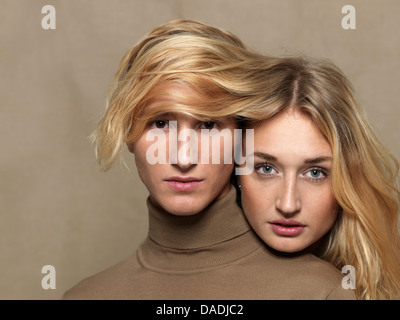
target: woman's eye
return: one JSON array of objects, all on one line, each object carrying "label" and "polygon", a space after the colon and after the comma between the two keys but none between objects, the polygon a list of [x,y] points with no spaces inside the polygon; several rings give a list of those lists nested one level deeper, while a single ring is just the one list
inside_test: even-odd
[{"label": "woman's eye", "polygon": [[261,169],[263,173],[269,174],[272,173],[273,169],[271,166],[263,166]]},{"label": "woman's eye", "polygon": [[217,127],[217,123],[214,121],[205,121],[207,122],[203,122],[201,126],[201,129],[209,129],[209,130]]},{"label": "woman's eye", "polygon": [[153,126],[156,128],[163,129],[168,128],[168,121],[162,120],[157,120],[153,122],[152,125]]},{"label": "woman's eye", "polygon": [[266,164],[258,164],[260,165],[256,165],[255,168],[256,172],[260,175],[269,175],[267,176],[273,175],[277,173],[276,169],[270,165]]},{"label": "woman's eye", "polygon": [[308,171],[307,171],[305,175],[309,178],[313,180],[321,180],[327,177],[328,176],[328,172],[325,170],[318,168],[313,168]]}]

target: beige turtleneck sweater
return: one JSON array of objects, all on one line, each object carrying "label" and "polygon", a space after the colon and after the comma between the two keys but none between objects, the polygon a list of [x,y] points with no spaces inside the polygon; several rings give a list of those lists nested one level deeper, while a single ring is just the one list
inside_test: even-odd
[{"label": "beige turtleneck sweater", "polygon": [[182,217],[172,215],[157,207],[148,199],[149,217],[149,231],[148,236],[134,255],[102,272],[83,280],[64,294],[64,299],[141,299],[162,300],[180,299],[203,300],[210,299],[214,300],[229,299],[238,300],[279,299],[355,299],[354,292],[350,289],[342,289],[341,282],[344,276],[332,265],[310,254],[292,255],[278,255],[269,250],[259,239],[251,229],[241,210],[236,204],[236,192],[233,186],[227,195],[196,215]]}]

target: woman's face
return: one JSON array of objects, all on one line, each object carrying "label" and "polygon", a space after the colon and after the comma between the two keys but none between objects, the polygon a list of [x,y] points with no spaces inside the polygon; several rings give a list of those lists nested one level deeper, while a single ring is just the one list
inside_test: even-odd
[{"label": "woman's face", "polygon": [[254,171],[249,175],[240,176],[242,203],[244,211],[249,222],[257,234],[273,249],[284,252],[295,252],[305,249],[317,241],[331,229],[338,215],[338,205],[334,197],[331,180],[332,158],[332,150],[329,144],[313,122],[308,117],[293,109],[289,109],[262,123],[254,130]]},{"label": "woman's face", "polygon": [[[225,165],[224,150],[224,144],[233,145],[233,131],[236,127],[234,120],[224,119],[212,120],[205,122],[184,114],[171,112],[157,117],[148,122],[145,130],[136,142],[129,146],[129,150],[134,153],[139,176],[149,191],[150,197],[154,203],[173,215],[191,215],[196,214],[208,206],[211,202],[224,196],[230,190],[230,178],[233,168],[233,161]],[[179,94],[192,95],[196,94],[192,89],[176,84],[168,84],[163,88],[175,96],[167,96],[154,99],[145,107],[149,110],[163,103],[179,103]],[[210,136],[217,136],[219,132],[224,139],[217,139],[220,143],[215,145],[209,137],[209,146],[201,145],[202,137],[201,129],[218,129]],[[212,152],[220,151],[219,163],[212,159]]]}]

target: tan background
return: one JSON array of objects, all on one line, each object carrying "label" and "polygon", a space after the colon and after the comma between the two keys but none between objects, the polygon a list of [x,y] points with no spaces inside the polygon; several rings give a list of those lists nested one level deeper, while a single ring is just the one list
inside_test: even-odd
[{"label": "tan background", "polygon": [[[147,192],[139,180],[132,158],[125,152],[129,170],[118,162],[109,173],[99,173],[94,156],[94,148],[87,139],[104,109],[106,89],[123,54],[154,26],[179,18],[196,19],[232,31],[251,47],[263,53],[274,54],[300,53],[331,58],[348,76],[355,86],[358,96],[378,134],[399,159],[400,154],[399,103],[400,63],[400,42],[398,32],[400,28],[400,0],[182,0],[89,0],[59,1],[0,0],[0,140],[1,144],[0,169],[0,299],[59,299],[64,291],[83,278],[93,274],[119,261],[133,252],[147,232],[147,217],[145,203]],[[356,7],[357,30],[344,30],[341,26],[342,15],[341,8],[348,3]],[[43,30],[41,7],[50,3],[56,7],[56,30]],[[41,288],[42,267],[49,264],[56,268],[56,290],[45,290]]]}]

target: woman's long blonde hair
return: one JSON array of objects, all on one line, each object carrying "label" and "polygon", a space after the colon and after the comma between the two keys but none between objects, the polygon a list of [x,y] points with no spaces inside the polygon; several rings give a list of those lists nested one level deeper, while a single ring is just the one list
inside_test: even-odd
[{"label": "woman's long blonde hair", "polygon": [[309,116],[316,124],[329,142],[333,152],[332,184],[335,196],[341,208],[341,213],[330,233],[321,257],[330,262],[340,269],[347,264],[355,267],[356,283],[356,296],[360,299],[400,299],[400,260],[399,213],[400,194],[399,187],[399,163],[376,137],[356,99],[351,85],[343,73],[331,62],[306,58],[286,57],[277,62],[265,72],[264,85],[264,102],[247,108],[239,114],[249,119],[248,127],[256,127],[258,122],[272,117],[286,108],[297,108]]},{"label": "woman's long blonde hair", "polygon": [[[187,20],[175,20],[155,28],[125,54],[110,85],[107,98],[106,111],[92,136],[96,144],[96,152],[98,161],[103,171],[108,170],[121,152],[121,148],[124,143],[133,143],[143,131],[148,120],[158,114],[169,112],[182,112],[200,119],[213,119],[223,117],[232,117],[239,110],[259,101],[262,88],[257,86],[261,81],[254,81],[254,77],[262,76],[250,71],[256,69],[269,61],[257,54],[248,50],[238,37],[227,31],[195,21]],[[168,91],[162,89],[165,82],[175,82],[189,87],[196,92],[195,96],[179,96],[180,104],[161,106],[148,112],[145,107],[151,100],[163,95],[171,95]]]}]

